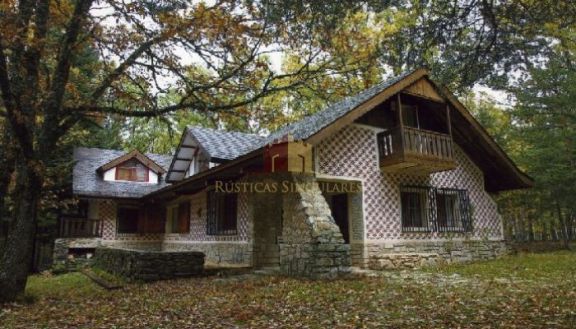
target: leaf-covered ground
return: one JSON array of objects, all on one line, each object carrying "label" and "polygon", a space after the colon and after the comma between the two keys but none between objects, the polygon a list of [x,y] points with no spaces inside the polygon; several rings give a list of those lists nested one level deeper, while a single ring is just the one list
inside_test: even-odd
[{"label": "leaf-covered ground", "polygon": [[311,281],[272,277],[217,278],[213,277],[168,281],[149,284],[131,284],[118,291],[103,291],[80,273],[56,276],[35,276],[31,278],[27,292],[34,300],[31,304],[0,305],[0,328],[7,328],[272,328],[276,327],[329,328],[576,328],[576,252],[556,252],[544,254],[530,254],[508,257],[500,260],[415,271],[383,272],[381,276],[331,281]]}]

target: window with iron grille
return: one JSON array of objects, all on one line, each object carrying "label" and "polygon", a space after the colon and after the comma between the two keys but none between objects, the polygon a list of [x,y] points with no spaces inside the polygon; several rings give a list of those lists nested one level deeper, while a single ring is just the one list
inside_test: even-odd
[{"label": "window with iron grille", "polygon": [[470,204],[466,190],[458,189],[425,187],[423,186],[403,186],[400,191],[401,195],[402,230],[405,232],[426,232],[430,231],[447,232],[467,232],[472,231],[470,208]]},{"label": "window with iron grille", "polygon": [[237,235],[237,194],[233,193],[223,193],[212,190],[208,192],[207,199],[207,235]]},{"label": "window with iron grille", "polygon": [[429,205],[431,199],[429,194],[429,189],[424,187],[402,187],[401,192],[401,203],[402,225],[402,230],[408,232],[425,232],[430,231],[430,214],[431,208]]}]

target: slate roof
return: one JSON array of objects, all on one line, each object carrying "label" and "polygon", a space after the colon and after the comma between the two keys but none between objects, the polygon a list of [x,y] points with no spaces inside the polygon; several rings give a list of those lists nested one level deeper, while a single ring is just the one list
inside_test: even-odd
[{"label": "slate roof", "polygon": [[[102,176],[95,171],[101,166],[125,154],[125,151],[78,147],[74,149],[74,159],[75,163],[73,171],[73,193],[80,196],[103,197],[128,198],[137,198],[167,186],[162,176],[158,184],[130,182],[116,182],[104,181]],[[173,157],[169,155],[150,154],[144,154],[166,170],[169,166]]]},{"label": "slate roof", "polygon": [[259,135],[228,131],[224,131],[194,126],[188,126],[187,128],[189,132],[196,139],[207,154],[212,158],[227,160],[232,160],[240,156],[253,150],[259,146],[264,144],[265,138]]},{"label": "slate roof", "polygon": [[301,120],[281,128],[268,136],[266,143],[270,143],[284,136],[289,133],[293,136],[295,140],[301,140],[309,138],[341,117],[386,89],[414,72],[415,71],[409,71],[397,76],[381,82],[353,96],[348,97],[338,102],[329,105],[324,109],[304,118]]},{"label": "slate roof", "polygon": [[238,132],[224,131],[217,130],[195,126],[187,126],[188,131],[194,136],[209,155],[211,157],[226,160],[232,160],[249,152],[264,146],[290,133],[296,140],[302,140],[310,137],[341,117],[386,89],[415,71],[409,71],[397,76],[386,80],[342,101],[331,104],[324,109],[302,119],[277,130],[266,137]]}]

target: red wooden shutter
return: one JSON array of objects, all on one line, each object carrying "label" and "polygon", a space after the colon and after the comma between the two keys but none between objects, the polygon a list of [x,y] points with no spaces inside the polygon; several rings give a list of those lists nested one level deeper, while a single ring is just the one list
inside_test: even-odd
[{"label": "red wooden shutter", "polygon": [[178,211],[178,232],[181,233],[185,233],[189,232],[190,228],[190,202],[183,202],[179,204]]}]

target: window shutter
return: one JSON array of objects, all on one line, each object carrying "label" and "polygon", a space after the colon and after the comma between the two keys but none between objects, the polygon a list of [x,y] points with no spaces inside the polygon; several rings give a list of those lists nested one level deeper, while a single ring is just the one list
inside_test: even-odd
[{"label": "window shutter", "polygon": [[190,228],[190,202],[183,202],[179,204],[178,211],[178,233],[185,233],[189,232]]}]

